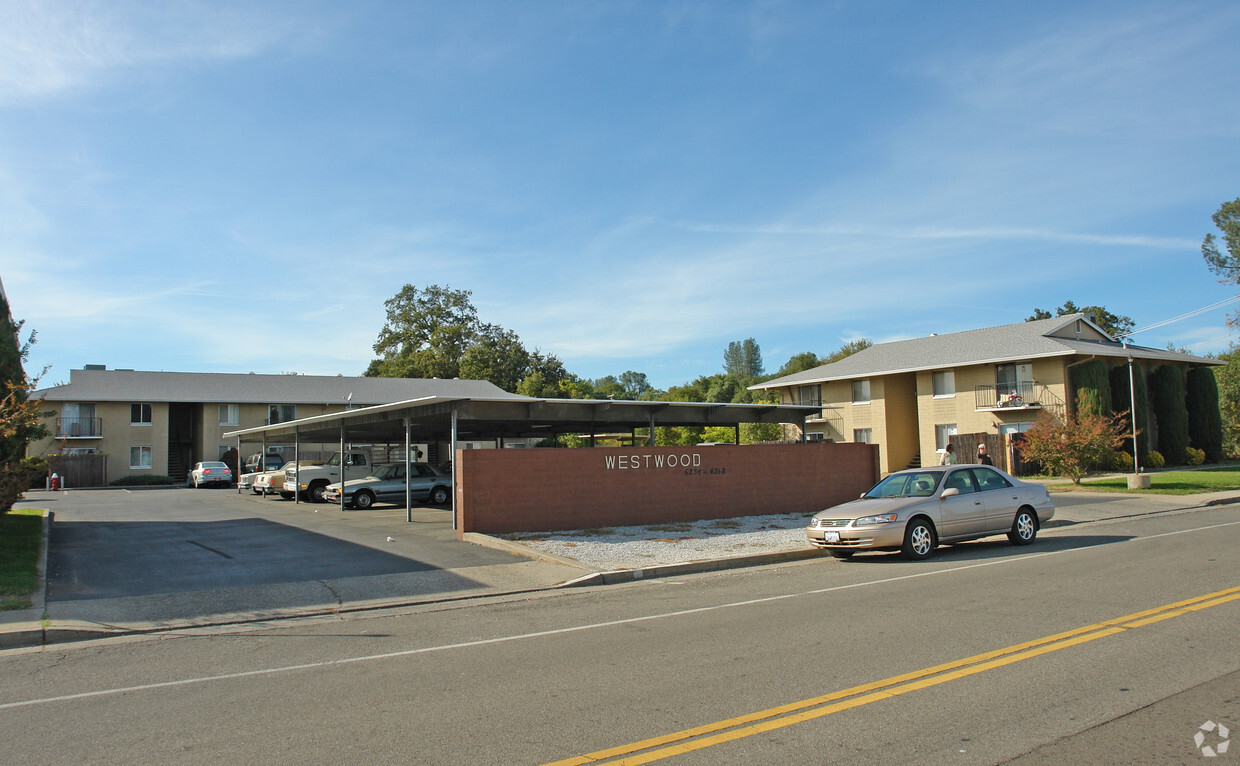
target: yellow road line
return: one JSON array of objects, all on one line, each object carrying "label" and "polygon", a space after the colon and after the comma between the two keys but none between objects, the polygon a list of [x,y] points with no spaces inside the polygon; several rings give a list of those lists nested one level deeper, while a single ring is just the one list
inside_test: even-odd
[{"label": "yellow road line", "polygon": [[648,763],[811,720],[962,678],[1158,622],[1240,599],[1239,586],[1134,613],[950,662],[780,706],[554,762],[545,766],[579,766],[604,762],[627,766]]}]

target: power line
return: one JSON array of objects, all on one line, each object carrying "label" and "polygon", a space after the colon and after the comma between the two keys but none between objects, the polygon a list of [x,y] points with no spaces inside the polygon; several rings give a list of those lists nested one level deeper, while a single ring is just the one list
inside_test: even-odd
[{"label": "power line", "polygon": [[1158,322],[1142,328],[1134,330],[1128,334],[1128,338],[1138,333],[1160,328],[1164,326],[1208,312],[1236,302],[1240,302],[1240,295],[1236,295],[1212,304],[1164,321]]}]

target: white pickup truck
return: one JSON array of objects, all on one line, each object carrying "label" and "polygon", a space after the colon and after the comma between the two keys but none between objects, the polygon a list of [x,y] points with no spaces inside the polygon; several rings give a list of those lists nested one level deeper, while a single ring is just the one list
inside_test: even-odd
[{"label": "white pickup truck", "polygon": [[[341,481],[341,453],[336,452],[322,465],[310,465],[302,464],[299,473],[293,466],[286,469],[281,494],[289,498],[294,491],[312,502],[324,502],[324,492],[327,486]],[[368,447],[353,447],[344,453],[344,480],[361,478],[374,473],[372,450]]]}]

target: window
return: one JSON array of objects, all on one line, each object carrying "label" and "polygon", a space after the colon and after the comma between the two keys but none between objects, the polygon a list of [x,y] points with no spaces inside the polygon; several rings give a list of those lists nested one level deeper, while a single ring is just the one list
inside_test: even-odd
[{"label": "window", "polygon": [[268,424],[274,424],[292,421],[297,419],[295,405],[269,405]]},{"label": "window", "polygon": [[136,446],[130,448],[130,469],[151,469],[152,465],[152,448],[148,446]]},{"label": "window", "polygon": [[864,429],[854,429],[853,434],[853,441],[859,443],[872,444],[872,429],[868,428]]},{"label": "window", "polygon": [[954,383],[954,370],[933,372],[933,394],[937,397],[943,397],[954,396],[955,392]]},{"label": "window", "polygon": [[131,404],[131,425],[151,425],[152,421],[152,404]]},{"label": "window", "polygon": [[949,475],[945,484],[945,489],[957,489],[960,494],[968,494],[977,491],[973,478],[968,470],[962,470],[953,472]]},{"label": "window", "polygon": [[949,437],[957,433],[957,424],[942,424],[935,426],[936,450],[943,451],[946,447],[949,441]]},{"label": "window", "polygon": [[1005,478],[995,471],[988,468],[976,468],[972,469],[974,476],[981,491],[1000,489],[1011,487],[1011,484]]},{"label": "window", "polygon": [[852,402],[855,404],[869,403],[871,395],[870,392],[870,382],[867,378],[866,380],[857,380],[852,382]]},{"label": "window", "polygon": [[806,432],[805,436],[806,442],[824,441],[825,437],[824,433],[820,432]]},{"label": "window", "polygon": [[236,404],[221,404],[219,407],[219,425],[235,426],[240,424],[240,405]]},{"label": "window", "polygon": [[821,385],[804,385],[799,387],[798,392],[798,404],[807,405],[818,406],[822,404],[821,389]]}]

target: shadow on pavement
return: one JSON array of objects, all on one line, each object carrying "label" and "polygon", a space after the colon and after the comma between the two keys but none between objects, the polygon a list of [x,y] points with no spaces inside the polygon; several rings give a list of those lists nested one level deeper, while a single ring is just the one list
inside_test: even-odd
[{"label": "shadow on pavement", "polygon": [[[1014,558],[1033,554],[1085,548],[1125,542],[1134,539],[1135,535],[1057,535],[1053,537],[1040,537],[1030,546],[1016,546],[1001,538],[940,545],[927,562],[959,562]],[[870,552],[859,552],[847,562],[851,564],[888,564],[911,563],[896,551]]]}]

